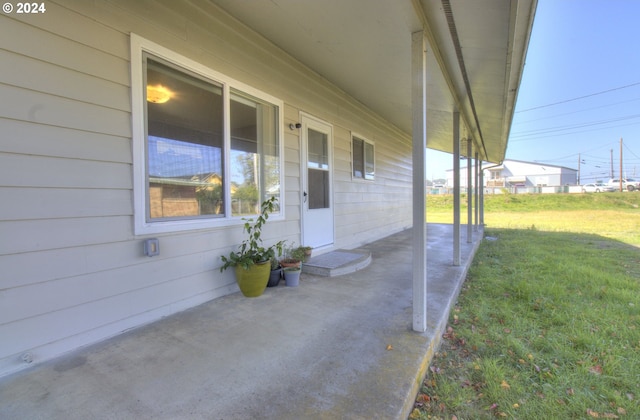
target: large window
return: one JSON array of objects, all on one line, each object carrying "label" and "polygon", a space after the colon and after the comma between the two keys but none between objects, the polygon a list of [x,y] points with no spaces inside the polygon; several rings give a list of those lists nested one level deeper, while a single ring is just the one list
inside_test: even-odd
[{"label": "large window", "polygon": [[136,233],[149,233],[198,228],[240,222],[241,217],[259,213],[261,202],[272,196],[281,197],[281,102],[132,34],[132,53],[134,140],[134,180]]},{"label": "large window", "polygon": [[230,119],[231,145],[230,165],[231,171],[230,189],[232,204],[232,215],[246,215],[259,213],[261,200],[274,195],[279,197],[280,191],[280,165],[278,141],[278,107],[234,89],[231,92]]},{"label": "large window", "polygon": [[146,116],[147,136],[146,140],[147,202],[147,222],[177,218],[223,216],[225,212],[224,171],[223,93],[220,85],[202,80],[160,62],[145,53],[143,57],[146,65]]},{"label": "large window", "polygon": [[374,148],[373,144],[359,137],[353,136],[352,139],[353,173],[353,178],[359,178],[369,180],[373,180],[375,175],[374,154]]}]

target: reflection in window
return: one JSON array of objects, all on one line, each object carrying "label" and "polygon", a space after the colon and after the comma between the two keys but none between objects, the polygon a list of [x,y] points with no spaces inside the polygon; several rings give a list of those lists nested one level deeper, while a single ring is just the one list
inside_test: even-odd
[{"label": "reflection in window", "polygon": [[322,209],[330,207],[329,194],[329,157],[328,144],[329,140],[327,134],[310,129],[308,129],[308,138],[307,142],[308,152],[308,164],[307,173],[309,209]]},{"label": "reflection in window", "polygon": [[372,144],[365,142],[364,147],[365,151],[364,156],[365,154],[365,178],[370,180],[374,179],[374,148]]},{"label": "reflection in window", "polygon": [[328,170],[328,139],[326,134],[310,129],[308,131],[308,167],[314,169]]},{"label": "reflection in window", "polygon": [[[147,107],[147,157],[148,187],[147,194],[148,208],[147,219],[160,219],[224,215],[223,142],[223,108],[221,87],[192,76],[147,57],[146,63]],[[168,97],[154,97],[163,93]]]},{"label": "reflection in window", "polygon": [[231,185],[232,215],[245,215],[258,213],[261,202],[268,197],[279,194],[279,187],[280,175],[277,125],[278,121],[277,108],[273,105],[232,89],[231,96],[230,114],[231,136]]},{"label": "reflection in window", "polygon": [[360,139],[354,137],[352,149],[353,149],[353,177],[360,178],[364,178],[364,141]]},{"label": "reflection in window", "polygon": [[[280,180],[281,174],[279,146],[279,106],[233,88],[225,89],[222,83],[211,81],[145,53],[143,57],[146,117],[146,222],[201,218],[219,218],[257,214],[262,201],[272,196],[280,197]],[[225,130],[225,112],[229,117],[229,128]]]},{"label": "reflection in window", "polygon": [[372,143],[353,136],[352,141],[353,165],[353,178],[360,178],[369,180],[373,180],[375,175],[374,154],[374,147]]}]

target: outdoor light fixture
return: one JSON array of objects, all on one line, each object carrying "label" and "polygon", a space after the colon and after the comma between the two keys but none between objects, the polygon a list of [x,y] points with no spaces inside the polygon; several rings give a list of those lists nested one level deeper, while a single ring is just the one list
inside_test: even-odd
[{"label": "outdoor light fixture", "polygon": [[168,102],[174,95],[172,91],[165,87],[161,85],[157,85],[153,86],[148,84],[147,89],[147,101],[152,103],[161,104]]}]

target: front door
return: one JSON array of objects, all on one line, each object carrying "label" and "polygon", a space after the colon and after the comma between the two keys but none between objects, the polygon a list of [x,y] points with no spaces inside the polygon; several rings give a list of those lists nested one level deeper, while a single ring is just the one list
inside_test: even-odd
[{"label": "front door", "polygon": [[301,119],[302,125],[302,154],[303,158],[302,167],[302,205],[303,209],[302,220],[302,236],[303,244],[315,248],[333,245],[334,239],[333,199],[332,192],[332,126],[311,116],[303,115]]}]

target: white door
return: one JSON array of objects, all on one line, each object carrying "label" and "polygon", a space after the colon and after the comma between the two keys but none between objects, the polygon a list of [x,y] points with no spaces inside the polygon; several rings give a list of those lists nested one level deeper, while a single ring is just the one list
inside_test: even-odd
[{"label": "white door", "polygon": [[302,127],[302,154],[303,158],[302,167],[302,205],[303,209],[302,216],[302,236],[303,244],[315,248],[323,247],[332,245],[334,241],[334,224],[332,186],[332,126],[322,121],[307,115],[302,115],[301,119]]}]

